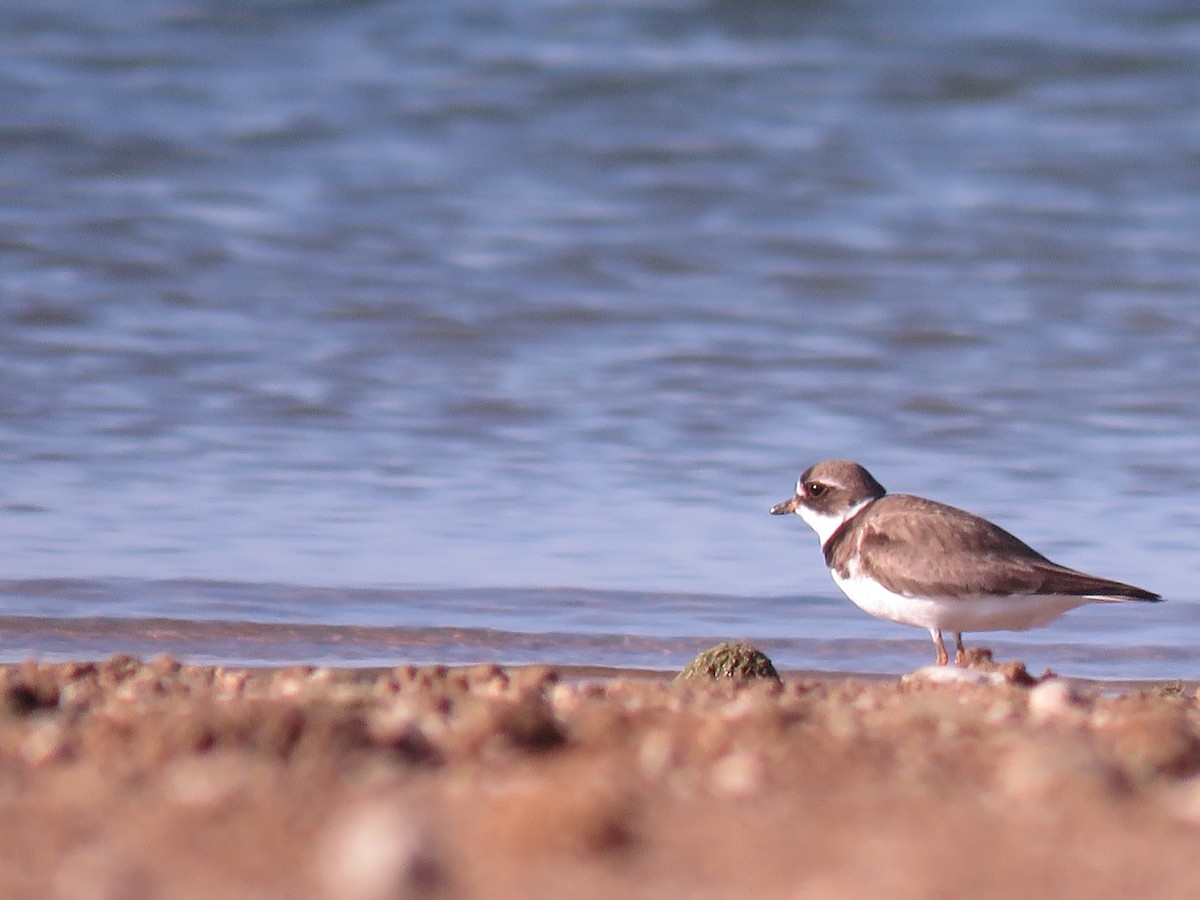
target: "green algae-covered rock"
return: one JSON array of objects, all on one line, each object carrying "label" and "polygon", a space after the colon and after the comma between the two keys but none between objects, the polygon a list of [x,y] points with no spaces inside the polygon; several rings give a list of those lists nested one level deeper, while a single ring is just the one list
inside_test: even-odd
[{"label": "green algae-covered rock", "polygon": [[779,681],[779,677],[769,658],[755,647],[740,641],[729,641],[701,652],[676,677],[676,682],[702,678],[744,680],[763,678]]}]

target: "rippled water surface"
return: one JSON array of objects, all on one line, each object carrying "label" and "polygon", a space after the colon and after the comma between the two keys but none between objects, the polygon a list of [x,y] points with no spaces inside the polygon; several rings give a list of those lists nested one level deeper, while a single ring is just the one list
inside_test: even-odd
[{"label": "rippled water surface", "polygon": [[892,672],[925,661],[931,650],[922,632],[870,619],[838,596],[803,523],[766,516],[808,462],[835,455],[861,459],[888,488],[930,495],[992,517],[1059,561],[1162,591],[1170,603],[1079,610],[1036,634],[995,634],[986,643],[1038,666],[1116,677],[1200,677],[1196,603],[1200,595],[1200,13],[1192,3],[706,2],[323,3],[316,0],[61,2],[33,5],[0,0],[0,575],[0,657],[174,651],[196,659],[339,662],[533,660],[672,668],[720,637],[753,637],[786,666]]}]

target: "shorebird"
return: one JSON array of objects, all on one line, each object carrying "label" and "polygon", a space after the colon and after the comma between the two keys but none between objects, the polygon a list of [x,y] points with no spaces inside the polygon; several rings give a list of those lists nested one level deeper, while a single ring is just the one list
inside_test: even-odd
[{"label": "shorebird", "polygon": [[1089,602],[1160,601],[1162,596],[1138,587],[1092,575],[1054,563],[994,523],[957,508],[917,496],[889,493],[863,466],[848,460],[827,460],[814,465],[801,474],[793,497],[771,508],[771,515],[797,514],[818,534],[833,581],[855,605],[874,616],[928,629],[935,645],[939,666],[949,662],[942,631],[954,634],[957,664],[965,664],[964,632],[1027,629],[1047,624],[1069,610]]}]

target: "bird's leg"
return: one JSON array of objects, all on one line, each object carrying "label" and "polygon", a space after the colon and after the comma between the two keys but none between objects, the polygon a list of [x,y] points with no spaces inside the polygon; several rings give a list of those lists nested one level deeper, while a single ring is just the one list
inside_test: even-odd
[{"label": "bird's leg", "polygon": [[944,644],[942,634],[940,630],[936,628],[930,628],[930,633],[935,645],[937,653],[937,665],[948,665],[948,654]]},{"label": "bird's leg", "polygon": [[955,658],[956,666],[965,667],[967,662],[966,651],[963,641],[961,632],[955,632],[956,657]]}]

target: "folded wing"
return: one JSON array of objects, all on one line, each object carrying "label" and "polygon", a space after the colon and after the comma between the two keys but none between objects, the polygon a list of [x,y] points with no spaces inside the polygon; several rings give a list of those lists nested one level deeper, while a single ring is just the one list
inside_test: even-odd
[{"label": "folded wing", "polygon": [[921,498],[907,497],[904,503],[893,506],[887,496],[874,504],[858,535],[859,563],[865,573],[891,591],[907,596],[946,597],[978,595],[1021,595],[1058,594],[1113,601],[1131,600],[1158,601],[1161,596],[1131,585],[1093,576],[1052,562],[1005,530],[977,516],[958,509]]}]

